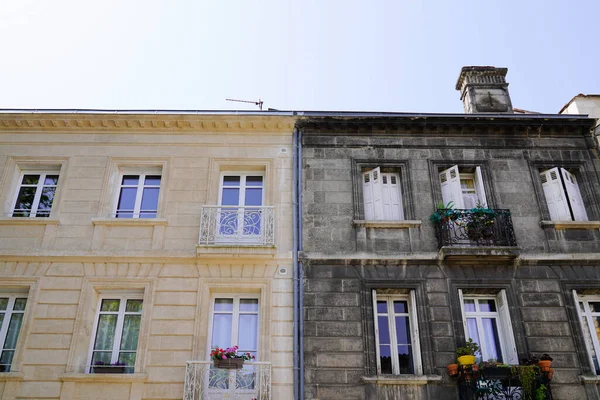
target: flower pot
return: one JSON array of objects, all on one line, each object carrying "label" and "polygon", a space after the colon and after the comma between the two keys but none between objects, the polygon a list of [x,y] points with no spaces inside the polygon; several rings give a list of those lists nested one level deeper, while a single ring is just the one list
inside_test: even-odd
[{"label": "flower pot", "polygon": [[92,369],[92,373],[99,374],[123,374],[125,371],[125,366],[93,366]]},{"label": "flower pot", "polygon": [[538,362],[538,364],[542,372],[549,372],[551,367],[552,361],[548,360],[542,360]]},{"label": "flower pot", "polygon": [[229,358],[224,360],[220,359],[215,359],[214,361],[214,365],[216,368],[225,369],[241,369],[243,368],[244,360],[243,358]]},{"label": "flower pot", "polygon": [[471,365],[475,364],[476,358],[474,355],[465,355],[458,357],[458,359],[457,360],[459,365]]},{"label": "flower pot", "polygon": [[448,373],[450,376],[454,376],[458,375],[458,364],[449,364],[447,367]]},{"label": "flower pot", "polygon": [[551,380],[553,376],[554,372],[554,369],[550,368],[550,371],[549,369],[547,376],[549,381],[550,380]]}]

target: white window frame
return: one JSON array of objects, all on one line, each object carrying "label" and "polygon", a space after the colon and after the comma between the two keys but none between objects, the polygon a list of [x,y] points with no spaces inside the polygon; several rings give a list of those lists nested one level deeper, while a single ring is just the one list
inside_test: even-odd
[{"label": "white window frame", "polygon": [[576,176],[560,166],[539,171],[544,196],[551,220],[556,221],[589,221],[582,198]]},{"label": "white window frame", "polygon": [[[125,315],[140,315],[140,331],[138,334],[138,342],[136,346],[136,361],[134,367],[134,372],[137,371],[138,359],[138,355],[140,344],[140,340],[142,332],[143,316],[146,306],[144,303],[144,294],[139,292],[133,293],[112,293],[108,292],[103,294],[98,297],[97,307],[98,309],[94,321],[94,326],[90,342],[86,372],[91,374],[93,366],[92,361],[96,338],[99,320],[101,315],[108,314],[114,314],[118,315],[113,344],[113,348],[111,352],[111,364],[117,363],[120,350],[120,346],[123,329]],[[105,311],[101,311],[102,300],[120,300],[119,311],[115,312]],[[125,309],[127,300],[142,300],[142,312],[125,312]]]},{"label": "white window frame", "polygon": [[[131,219],[127,217],[119,217],[120,212],[124,214],[132,213],[132,219],[152,219],[159,217],[160,199],[160,195],[163,177],[160,170],[140,172],[123,170],[125,171],[120,171],[118,185],[117,196],[115,204],[115,218],[122,219]],[[157,202],[157,209],[149,211],[155,211],[156,215],[153,217],[145,217],[141,218],[141,205],[143,198],[143,190],[146,188],[158,188],[159,192]],[[137,188],[136,196],[133,210],[119,210],[119,201],[121,197],[121,188]],[[138,176],[138,181],[137,185],[124,185],[123,180],[124,176]],[[145,180],[146,176],[160,176],[160,183],[157,185],[146,185]],[[150,210],[145,210],[143,211],[147,212]]]},{"label": "white window frame", "polygon": [[224,176],[240,176],[240,185],[236,187],[240,189],[238,200],[238,207],[247,207],[243,204],[245,201],[245,188],[259,188],[259,186],[246,186],[246,178],[249,176],[258,176],[262,177],[262,184],[260,187],[262,190],[261,205],[256,207],[260,207],[265,205],[265,175],[263,171],[247,172],[229,171],[221,172],[219,187],[218,198],[218,205],[222,205],[222,201],[223,191],[224,188],[236,188],[233,186],[224,186]]},{"label": "white window frame", "polygon": [[445,205],[453,201],[455,209],[464,209],[466,208],[463,195],[463,190],[460,183],[461,175],[467,179],[473,179],[476,194],[478,198],[478,202],[484,207],[488,207],[487,199],[483,182],[482,170],[480,166],[475,166],[475,173],[461,173],[459,165],[453,165],[455,166],[439,171],[439,177],[441,188],[443,201]]},{"label": "white window frame", "polygon": [[[579,295],[575,289],[572,292],[579,321],[581,327],[589,362],[592,369],[596,375],[599,375],[600,369],[600,340],[597,334],[593,334],[596,330],[592,317],[600,317],[600,312],[592,312],[589,306],[589,302],[600,302],[600,295]],[[595,353],[597,362],[594,364],[593,355]],[[586,332],[588,332],[591,343],[588,342]],[[584,310],[582,311],[580,306],[580,302],[582,303]]]},{"label": "white window frame", "polygon": [[[13,363],[7,367],[9,371],[3,371],[5,372],[9,372],[14,362],[14,356],[16,353],[18,347],[18,343],[21,337],[21,333],[23,326],[25,323],[25,312],[29,302],[28,293],[25,292],[21,293],[4,293],[0,292],[0,298],[8,298],[8,302],[6,310],[0,311],[4,316],[2,324],[0,326],[0,355],[6,350],[13,351]],[[15,343],[15,348],[9,349],[4,348],[11,318],[15,314],[23,314],[21,326],[17,335],[17,340]],[[26,299],[25,310],[14,310],[15,301],[22,298]]]},{"label": "white window frame", "polygon": [[[372,292],[375,339],[375,344],[377,364],[377,374],[382,375],[381,368],[379,338],[379,327],[378,320],[377,301],[387,301],[387,312],[389,331],[391,342],[391,349],[398,348],[394,317],[398,315],[408,316],[411,336],[411,342],[413,361],[413,368],[414,374],[400,374],[400,369],[397,357],[392,357],[392,375],[423,375],[417,313],[415,295],[415,290],[410,290],[408,294],[388,294],[378,293],[376,288]],[[395,314],[393,307],[393,300],[407,301],[408,305],[408,313]]]},{"label": "white window frame", "polygon": [[[403,200],[400,176],[400,172],[381,172],[381,166],[362,172],[361,180],[363,195],[363,203],[365,220],[380,220],[391,221],[404,220]],[[395,179],[396,183],[392,183]]]},{"label": "white window frame", "polygon": [[[22,170],[19,175],[18,182],[13,198],[10,216],[14,217],[14,213],[18,213],[15,208],[19,195],[20,190],[23,186],[23,180],[25,175],[39,175],[38,183],[35,185],[36,191],[31,211],[29,216],[23,218],[33,218],[38,217],[37,213],[42,192],[44,187],[55,187],[54,197],[48,215],[44,218],[49,218],[54,207],[57,195],[60,179],[60,169],[55,170]],[[43,185],[47,175],[54,175],[58,176],[56,185]],[[27,184],[26,187],[34,187],[34,185]]]},{"label": "white window frame", "polygon": [[[207,357],[210,361],[210,352],[217,346],[221,348],[226,348],[238,345],[237,341],[239,333],[239,316],[243,314],[257,314],[257,324],[256,337],[257,337],[255,361],[260,360],[260,338],[261,328],[260,324],[261,318],[261,303],[260,294],[256,293],[235,294],[233,293],[214,293],[211,295],[207,342]],[[228,344],[222,343],[213,343],[212,333],[213,333],[215,298],[233,299],[232,324],[232,331],[231,333],[232,343]],[[239,307],[241,299],[256,299],[258,302],[258,312],[240,312]],[[245,352],[249,349],[241,349],[240,347],[239,352]],[[218,314],[229,314],[229,312],[218,312]]]},{"label": "white window frame", "polygon": [[[462,289],[458,289],[465,339],[469,338],[467,323],[467,318],[474,318],[476,319],[481,351],[480,357],[484,361],[489,361],[488,345],[484,340],[483,332],[484,332],[481,320],[483,318],[496,318],[500,345],[500,351],[503,362],[507,364],[518,365],[518,357],[507,300],[505,289],[500,290],[496,295],[484,294],[464,294]],[[464,299],[474,299],[476,303],[480,300],[494,300],[496,303],[496,312],[481,312],[483,311],[465,312]]]}]

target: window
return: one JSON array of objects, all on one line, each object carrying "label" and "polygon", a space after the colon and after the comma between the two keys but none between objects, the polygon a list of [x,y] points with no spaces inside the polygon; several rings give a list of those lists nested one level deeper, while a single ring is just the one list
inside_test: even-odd
[{"label": "window", "polygon": [[420,348],[414,291],[403,294],[390,293],[382,288],[373,291],[374,314],[377,364],[378,374],[392,374],[396,375],[405,374],[422,374],[422,370],[420,358]]},{"label": "window", "polygon": [[240,240],[254,240],[262,235],[263,220],[265,210],[262,206],[264,201],[264,177],[256,173],[250,174],[226,174],[222,176],[221,183],[221,188],[219,194],[219,215],[217,219],[218,223],[218,235],[223,241],[234,237]]},{"label": "window", "polygon": [[402,195],[400,185],[400,175],[396,172],[382,172],[380,167],[363,172],[362,179],[365,220],[403,220],[404,218],[402,199]]},{"label": "window", "polygon": [[239,347],[238,352],[243,353],[249,353],[254,356],[258,361],[259,303],[258,298],[251,295],[221,296],[220,294],[213,299],[210,348],[209,353],[217,347],[224,348],[231,347],[235,345]]},{"label": "window", "polygon": [[58,172],[52,172],[48,173],[44,172],[39,173],[27,171],[21,174],[12,209],[12,217],[49,217],[56,191],[59,176]]},{"label": "window", "polygon": [[0,357],[0,372],[8,372],[10,371],[17,343],[18,337],[23,320],[27,299],[22,295],[0,295],[0,342],[2,346]]},{"label": "window", "polygon": [[598,326],[600,326],[600,296],[596,295],[578,295],[577,291],[573,289],[573,294],[577,311],[579,317],[586,346],[589,358],[596,374],[600,376],[600,363],[598,358],[600,353],[600,331],[598,331]]},{"label": "window", "polygon": [[550,215],[551,220],[558,221],[570,220],[579,221],[587,221],[588,219],[579,188],[575,175],[563,168],[554,167],[540,172],[541,181],[544,194]]},{"label": "window", "polygon": [[455,165],[447,169],[440,171],[439,174],[441,185],[443,202],[446,204],[453,202],[456,209],[470,209],[480,205],[487,207],[487,201],[484,188],[481,167],[467,168],[463,168]]},{"label": "window", "polygon": [[109,296],[100,299],[100,309],[97,316],[90,357],[90,373],[95,365],[104,365],[108,366],[118,364],[123,365],[121,372],[116,369],[120,367],[115,367],[115,372],[134,373],[142,313],[142,299],[137,297]]},{"label": "window", "polygon": [[161,180],[161,175],[153,174],[141,174],[137,175],[123,174],[121,177],[119,195],[116,211],[116,218],[156,218],[158,211],[158,204]]},{"label": "window", "polygon": [[487,361],[493,359],[508,364],[518,364],[518,360],[507,302],[505,290],[501,290],[496,294],[475,294],[463,293],[459,288],[459,295],[466,338],[470,338],[479,345],[481,349],[480,360]]}]

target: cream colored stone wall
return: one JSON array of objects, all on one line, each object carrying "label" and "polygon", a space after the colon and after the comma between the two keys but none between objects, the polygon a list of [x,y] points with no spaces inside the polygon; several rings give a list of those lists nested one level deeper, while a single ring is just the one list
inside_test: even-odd
[{"label": "cream colored stone wall", "polygon": [[[272,362],[272,399],[292,399],[293,370],[292,337],[292,141],[293,119],[285,117],[246,116],[175,116],[56,115],[0,114],[0,236],[0,291],[28,290],[28,302],[11,373],[0,373],[0,399],[182,399],[185,365],[187,360],[208,360],[207,347],[210,295],[214,293],[255,293],[260,298],[259,351],[261,361]],[[229,246],[205,246],[197,249],[201,206],[217,204],[220,171],[259,170],[266,175],[266,205],[276,206],[276,246],[255,251]],[[85,374],[99,294],[109,291],[137,291],[145,296],[135,373],[119,375]],[[113,219],[118,170],[132,166],[140,168],[162,168],[160,212],[158,219],[127,221]],[[20,170],[43,168],[60,168],[60,179],[50,218],[8,218]]]}]

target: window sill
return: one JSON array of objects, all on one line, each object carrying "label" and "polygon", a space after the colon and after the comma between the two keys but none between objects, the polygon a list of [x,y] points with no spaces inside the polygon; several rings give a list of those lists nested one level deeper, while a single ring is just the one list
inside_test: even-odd
[{"label": "window sill", "polygon": [[443,379],[441,375],[380,375],[376,376],[362,377],[362,381],[366,384],[389,385],[425,385],[431,382],[439,382]]},{"label": "window sill", "polygon": [[600,221],[541,221],[540,224],[541,227],[552,227],[555,229],[600,229]]},{"label": "window sill", "polygon": [[24,372],[4,372],[0,373],[0,382],[11,381],[20,381],[22,380],[24,376]]},{"label": "window sill", "polygon": [[92,218],[92,225],[118,226],[166,226],[169,221],[165,218]]},{"label": "window sill", "polygon": [[376,220],[354,220],[353,224],[358,227],[372,228],[391,229],[396,229],[411,228],[420,227],[423,221],[419,220],[400,220],[396,221]]},{"label": "window sill", "polygon": [[148,378],[148,375],[143,373],[125,374],[104,374],[82,373],[65,373],[59,378],[64,382],[78,382],[111,383],[127,383],[146,382]]},{"label": "window sill", "polygon": [[0,225],[59,225],[60,221],[55,218],[47,218],[25,217],[2,217],[0,220]]}]

